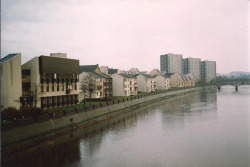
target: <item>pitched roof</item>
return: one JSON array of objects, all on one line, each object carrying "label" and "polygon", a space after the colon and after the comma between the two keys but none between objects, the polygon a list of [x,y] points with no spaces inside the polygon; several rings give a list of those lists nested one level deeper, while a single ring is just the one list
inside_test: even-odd
[{"label": "pitched roof", "polygon": [[118,69],[108,69],[108,74],[114,74],[118,72]]},{"label": "pitched roof", "polygon": [[119,74],[121,77],[126,78],[137,78],[133,75],[127,74]]},{"label": "pitched roof", "polygon": [[20,53],[12,53],[14,54],[10,54],[1,59],[0,62],[3,63],[12,59],[18,55],[22,54]]},{"label": "pitched roof", "polygon": [[147,78],[155,78],[153,76],[146,74],[139,74]]},{"label": "pitched roof", "polygon": [[165,73],[165,76],[170,78],[171,76],[175,74],[176,73]]},{"label": "pitched roof", "polygon": [[80,73],[85,72],[95,72],[96,68],[97,70],[98,64],[94,65],[84,65],[80,66]]},{"label": "pitched roof", "polygon": [[170,78],[170,77],[160,74],[161,75],[154,76],[155,78],[159,76],[159,77]]},{"label": "pitched roof", "polygon": [[108,75],[103,73],[89,72],[86,72],[87,74],[95,78],[101,78],[110,79],[112,78]]}]

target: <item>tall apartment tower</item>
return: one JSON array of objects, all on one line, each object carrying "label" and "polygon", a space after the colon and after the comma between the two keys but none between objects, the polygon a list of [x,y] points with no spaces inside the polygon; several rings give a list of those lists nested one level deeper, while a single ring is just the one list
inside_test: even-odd
[{"label": "tall apartment tower", "polygon": [[193,73],[195,77],[196,82],[201,80],[201,59],[199,58],[194,58],[188,57],[190,58],[183,59],[183,72],[184,74]]},{"label": "tall apartment tower", "polygon": [[160,68],[161,72],[172,73],[178,73],[176,72],[182,73],[182,57],[184,57],[180,54],[167,53],[169,54],[161,55],[160,58]]},{"label": "tall apartment tower", "polygon": [[206,61],[202,61],[201,64],[201,80],[207,82],[205,83],[210,83],[212,80],[216,78],[216,61],[210,61],[204,60]]}]

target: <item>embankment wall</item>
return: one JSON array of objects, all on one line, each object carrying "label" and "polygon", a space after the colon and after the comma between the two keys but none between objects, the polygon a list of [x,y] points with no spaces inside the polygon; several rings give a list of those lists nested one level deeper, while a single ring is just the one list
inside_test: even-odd
[{"label": "embankment wall", "polygon": [[[123,100],[118,100],[106,103],[108,104],[91,106],[86,108],[82,108],[69,111],[63,111],[55,113],[52,118],[48,115],[43,116],[36,118],[41,121],[35,122],[31,120],[33,119],[27,118],[24,120],[19,120],[18,126],[13,127],[9,129],[6,125],[2,131],[1,135],[2,149],[3,149],[12,145],[24,144],[32,141],[33,140],[38,140],[49,135],[49,134],[54,133],[54,134],[61,130],[65,128],[72,130],[81,127],[86,127],[99,122],[119,115],[132,110],[149,104],[162,99],[169,98],[179,95],[186,94],[191,92],[200,91],[204,89],[210,89],[211,87],[197,87],[186,89],[174,91],[159,93],[153,93],[146,95],[137,96],[129,97]],[[7,126],[12,126],[11,124]]]}]

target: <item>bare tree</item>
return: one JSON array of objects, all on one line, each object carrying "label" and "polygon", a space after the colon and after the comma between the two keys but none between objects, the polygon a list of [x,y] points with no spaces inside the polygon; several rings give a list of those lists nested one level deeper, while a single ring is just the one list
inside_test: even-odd
[{"label": "bare tree", "polygon": [[32,96],[34,104],[35,104],[35,107],[37,107],[38,100],[39,102],[40,100],[41,90],[40,89],[40,85],[38,85],[34,83],[33,83],[31,87],[30,95]]},{"label": "bare tree", "polygon": [[96,90],[96,82],[95,78],[89,75],[85,75],[87,76],[84,76],[80,82],[80,90],[82,90],[85,96],[87,94],[85,93],[89,93],[89,97],[91,98],[91,94]]}]

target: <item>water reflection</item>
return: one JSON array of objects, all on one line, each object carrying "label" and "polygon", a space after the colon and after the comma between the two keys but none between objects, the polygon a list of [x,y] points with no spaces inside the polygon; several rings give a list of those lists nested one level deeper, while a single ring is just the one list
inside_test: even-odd
[{"label": "water reflection", "polygon": [[[80,129],[58,139],[52,139],[38,148],[33,148],[11,156],[7,158],[5,156],[4,166],[68,166],[78,167],[87,166],[181,166],[247,166],[248,154],[249,149],[248,142],[248,120],[244,112],[248,112],[246,101],[242,101],[241,95],[249,97],[249,90],[248,94],[243,93],[241,89],[235,94],[229,89],[226,88],[217,93],[216,89],[208,90],[197,93],[189,94],[171,99],[163,100],[108,120],[88,128]],[[227,99],[233,99],[246,107],[240,115],[234,110],[238,105],[231,106]]]}]

